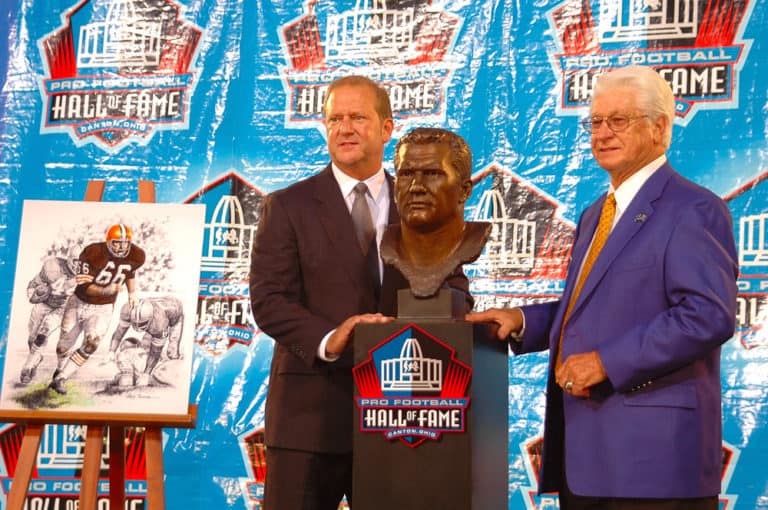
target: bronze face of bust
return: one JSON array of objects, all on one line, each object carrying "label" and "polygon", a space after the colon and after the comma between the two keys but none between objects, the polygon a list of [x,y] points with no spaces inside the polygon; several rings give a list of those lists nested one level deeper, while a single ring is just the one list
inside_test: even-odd
[{"label": "bronze face of bust", "polygon": [[382,260],[398,268],[409,281],[412,293],[419,298],[435,295],[449,275],[460,269],[461,264],[475,260],[480,253],[490,231],[490,225],[486,223],[465,223],[464,218],[464,204],[471,194],[471,152],[465,141],[459,136],[447,130],[432,128],[416,128],[399,141],[395,150],[395,200],[401,220],[399,225],[390,225],[385,232],[381,247]]}]

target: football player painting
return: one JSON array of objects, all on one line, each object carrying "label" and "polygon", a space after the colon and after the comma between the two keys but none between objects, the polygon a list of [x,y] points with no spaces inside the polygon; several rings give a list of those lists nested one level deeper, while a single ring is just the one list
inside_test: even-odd
[{"label": "football player painting", "polygon": [[180,345],[184,317],[182,303],[177,297],[169,296],[147,298],[141,299],[132,307],[129,302],[122,306],[120,313],[120,320],[111,340],[109,358],[114,359],[119,350],[122,341],[130,327],[144,333],[139,345],[149,350],[143,371],[145,376],[138,379],[140,385],[148,384],[149,375],[158,363],[165,347],[167,358],[173,360],[181,358]]},{"label": "football player painting", "polygon": [[[135,272],[144,264],[145,254],[143,250],[131,242],[132,234],[130,227],[123,224],[114,224],[107,230],[105,241],[88,245],[80,255],[80,269],[76,277],[77,285],[72,296],[67,300],[61,325],[61,334],[57,345],[58,367],[55,371],[49,387],[58,393],[67,394],[66,382],[90,357],[97,349],[102,338],[106,335],[116,299],[123,286],[127,289],[129,306],[135,305]],[[73,351],[77,340],[82,332],[83,336],[82,344]]]},{"label": "football player painting", "polygon": [[65,257],[51,256],[44,259],[41,269],[29,283],[27,287],[27,296],[32,306],[28,326],[29,335],[28,340],[29,353],[22,368],[20,376],[20,382],[26,385],[34,378],[37,369],[43,359],[43,350],[47,343],[49,336],[57,330],[61,323],[66,300],[72,293],[76,285],[76,276],[79,264],[78,258],[80,251],[73,247]]}]

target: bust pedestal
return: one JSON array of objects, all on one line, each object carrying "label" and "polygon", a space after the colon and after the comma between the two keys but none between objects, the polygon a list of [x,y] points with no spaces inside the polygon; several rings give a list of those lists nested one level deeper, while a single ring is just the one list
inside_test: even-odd
[{"label": "bust pedestal", "polygon": [[465,303],[463,293],[443,289],[433,298],[415,298],[407,289],[398,295],[398,319],[391,323],[358,325],[354,337],[355,381],[353,489],[354,510],[489,510],[507,509],[508,503],[508,369],[507,345],[494,337],[487,325],[469,323],[463,320]]}]

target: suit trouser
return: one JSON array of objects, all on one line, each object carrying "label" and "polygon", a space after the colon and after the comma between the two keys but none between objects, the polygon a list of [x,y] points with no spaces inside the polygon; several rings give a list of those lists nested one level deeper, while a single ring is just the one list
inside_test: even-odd
[{"label": "suit trouser", "polygon": [[264,510],[336,510],[345,493],[351,509],[352,469],[352,454],[329,454],[271,447],[267,447],[266,452],[267,467],[265,485]]}]

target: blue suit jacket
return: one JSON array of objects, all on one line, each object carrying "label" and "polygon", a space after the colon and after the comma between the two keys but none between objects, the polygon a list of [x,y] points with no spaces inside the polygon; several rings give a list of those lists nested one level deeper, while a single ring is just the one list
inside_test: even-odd
[{"label": "blue suit jacket", "polygon": [[721,465],[720,345],[733,335],[735,324],[738,268],[731,216],[724,201],[705,189],[685,179],[666,163],[649,178],[620,218],[587,279],[564,331],[563,359],[574,353],[598,351],[609,379],[592,388],[590,399],[579,399],[563,393],[554,381],[553,368],[564,311],[575,286],[576,274],[589,247],[605,196],[587,208],[579,222],[563,300],[524,307],[526,330],[522,343],[512,342],[515,352],[550,350],[544,445],[540,491],[558,491],[561,486],[564,433],[568,485],[575,494],[608,497],[676,498],[712,496],[719,493]]}]

